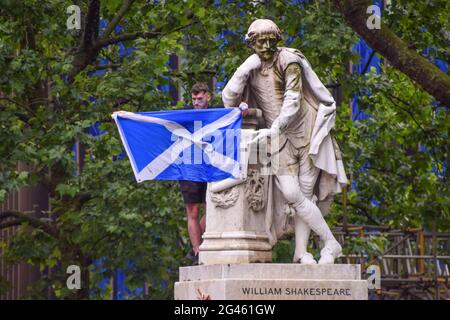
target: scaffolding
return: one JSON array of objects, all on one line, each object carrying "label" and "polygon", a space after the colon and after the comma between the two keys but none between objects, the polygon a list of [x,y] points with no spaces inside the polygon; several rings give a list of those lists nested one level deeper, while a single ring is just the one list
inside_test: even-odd
[{"label": "scaffolding", "polygon": [[[381,288],[370,290],[370,299],[421,300],[441,299],[450,300],[449,274],[450,252],[450,233],[436,232],[429,232],[422,229],[416,229],[396,230],[386,226],[361,226],[349,225],[345,227],[341,226],[332,229],[339,243],[343,244],[347,241],[357,238],[362,239],[371,239],[382,236],[385,240],[385,250],[381,252],[369,253],[348,253],[338,258],[337,263],[345,263],[360,264],[363,278],[367,279],[370,275],[367,271],[367,266],[374,265],[379,266],[381,274],[380,280]],[[318,238],[314,244],[318,245]]]}]

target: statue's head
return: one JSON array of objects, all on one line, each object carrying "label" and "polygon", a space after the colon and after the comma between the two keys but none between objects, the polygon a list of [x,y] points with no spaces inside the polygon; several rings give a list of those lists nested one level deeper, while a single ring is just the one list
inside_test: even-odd
[{"label": "statue's head", "polygon": [[277,49],[277,44],[281,39],[281,32],[277,25],[272,21],[268,19],[257,19],[251,24],[245,37],[246,44],[255,51],[255,53],[259,56],[261,60],[266,61],[271,59],[275,53]]}]

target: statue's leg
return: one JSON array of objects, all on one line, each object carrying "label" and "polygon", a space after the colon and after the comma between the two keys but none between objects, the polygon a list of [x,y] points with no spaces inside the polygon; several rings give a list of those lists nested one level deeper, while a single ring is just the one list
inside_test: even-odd
[{"label": "statue's leg", "polygon": [[295,250],[293,260],[293,262],[299,262],[302,264],[317,264],[313,256],[307,251],[307,247],[311,230],[307,224],[297,215],[294,217],[295,223]]},{"label": "statue's leg", "polygon": [[[277,176],[281,176],[286,175],[295,177],[297,179],[295,183],[300,189],[299,193],[303,194],[304,197],[311,200],[313,193],[314,185],[318,175],[319,170],[314,167],[307,154],[308,150],[307,146],[297,149],[291,143],[287,142],[287,145],[279,152],[279,159],[280,169],[277,173]],[[293,262],[299,262],[302,264],[315,264],[317,263],[312,255],[307,250],[308,243],[311,229],[305,221],[299,216],[295,214],[295,250],[293,260]],[[295,198],[291,203],[295,202]]]},{"label": "statue's leg", "polygon": [[317,233],[325,245],[321,252],[321,259],[319,260],[319,264],[327,264],[334,263],[334,259],[340,255],[342,251],[342,248],[333,235],[322,215],[318,207],[310,200],[305,197],[301,191],[299,184],[299,180],[297,176],[284,175],[280,176],[276,175],[276,182],[286,200],[291,203],[295,210],[297,215],[316,233]]},{"label": "statue's leg", "polygon": [[[301,191],[306,198],[312,200],[314,187],[318,177],[320,170],[314,166],[307,152],[310,146],[302,148],[300,154],[300,162],[299,183]],[[311,254],[307,251],[307,247],[309,240],[311,230],[307,223],[297,215],[295,217],[295,241],[296,243],[293,261],[296,262],[300,261],[301,264],[315,264],[317,263]]]}]

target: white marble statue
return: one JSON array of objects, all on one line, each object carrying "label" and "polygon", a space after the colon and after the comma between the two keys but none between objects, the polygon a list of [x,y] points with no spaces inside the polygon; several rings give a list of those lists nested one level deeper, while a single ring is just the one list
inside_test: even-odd
[{"label": "white marble statue", "polygon": [[[278,142],[278,147],[272,155],[278,165],[274,174],[268,177],[269,181],[266,185],[266,229],[272,244],[276,241],[283,231],[282,221],[287,221],[286,212],[291,212],[293,216],[296,243],[294,261],[304,264],[313,264],[317,263],[311,254],[306,251],[311,229],[318,234],[324,245],[322,249],[319,264],[332,264],[341,253],[342,249],[322,216],[328,209],[334,194],[339,193],[347,181],[339,149],[331,133],[335,120],[336,107],[334,99],[319,79],[302,53],[296,49],[277,47],[277,43],[281,40],[281,32],[275,23],[266,19],[258,19],[250,25],[246,38],[246,43],[254,52],[235,72],[223,91],[222,97],[225,107],[237,107],[244,101],[252,108],[261,109],[266,128],[260,129],[252,143],[268,139]],[[288,210],[279,210],[284,207]]]}]

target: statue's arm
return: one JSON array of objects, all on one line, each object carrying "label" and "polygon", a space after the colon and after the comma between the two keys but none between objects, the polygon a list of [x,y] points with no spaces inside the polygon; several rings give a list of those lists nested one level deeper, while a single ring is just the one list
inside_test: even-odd
[{"label": "statue's arm", "polygon": [[238,107],[242,100],[243,93],[250,75],[251,71],[259,67],[261,63],[260,60],[256,54],[253,54],[238,68],[226,85],[222,92],[222,100],[225,107]]},{"label": "statue's arm", "polygon": [[275,120],[272,125],[271,129],[274,131],[278,131],[278,133],[282,133],[289,125],[295,117],[300,108],[300,104],[302,92],[302,77],[301,68],[298,63],[292,63],[288,65],[285,71],[285,89],[283,102],[281,110],[279,116]]}]

